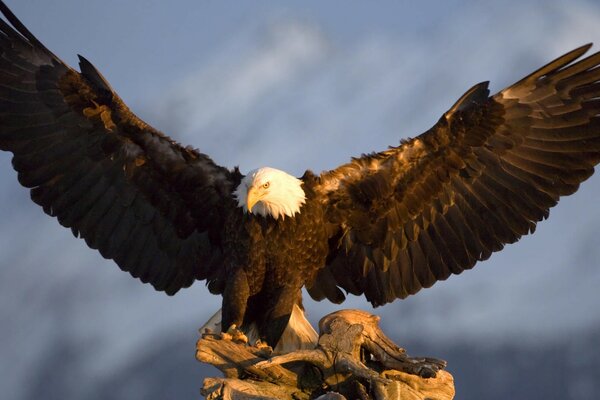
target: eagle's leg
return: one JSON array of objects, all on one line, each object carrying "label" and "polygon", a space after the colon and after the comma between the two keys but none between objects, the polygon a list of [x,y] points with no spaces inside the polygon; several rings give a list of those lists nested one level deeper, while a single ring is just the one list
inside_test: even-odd
[{"label": "eagle's leg", "polygon": [[285,286],[272,291],[265,295],[265,309],[263,314],[259,319],[259,331],[261,339],[265,340],[271,347],[275,348],[289,322],[292,311],[300,293],[298,288],[291,286]]},{"label": "eagle's leg", "polygon": [[222,319],[221,324],[223,337],[236,341],[247,343],[248,340],[244,333],[239,329],[242,324],[246,311],[248,299],[250,295],[250,290],[246,275],[243,269],[239,268],[233,275],[226,285],[223,293],[222,312]]}]

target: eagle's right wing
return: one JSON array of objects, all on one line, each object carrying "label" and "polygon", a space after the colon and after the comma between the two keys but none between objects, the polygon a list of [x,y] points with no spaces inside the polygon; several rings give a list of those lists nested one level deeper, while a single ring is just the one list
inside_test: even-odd
[{"label": "eagle's right wing", "polygon": [[221,272],[221,230],[225,213],[235,208],[230,195],[241,178],[238,170],[230,171],[217,165],[207,156],[192,149],[183,147],[137,118],[126,106],[96,69],[80,56],[80,73],[69,67],[42,45],[0,0],[0,9],[12,26],[0,18],[0,149],[14,153],[13,164],[21,184],[31,189],[31,198],[51,215],[107,258],[114,259],[121,269],[169,294],[189,285],[196,279],[216,280]]},{"label": "eagle's right wing", "polygon": [[591,176],[600,159],[600,52],[577,61],[589,49],[589,45],[572,51],[490,98],[486,83],[474,86],[427,132],[398,146],[375,154],[365,155],[322,175],[318,187],[331,224],[336,229],[331,237],[328,263],[308,291],[314,297],[340,301],[344,297],[338,286],[354,294],[363,294],[376,306],[413,294],[453,274],[458,274],[535,229],[537,222],[545,218],[560,197],[574,193],[581,182]]}]

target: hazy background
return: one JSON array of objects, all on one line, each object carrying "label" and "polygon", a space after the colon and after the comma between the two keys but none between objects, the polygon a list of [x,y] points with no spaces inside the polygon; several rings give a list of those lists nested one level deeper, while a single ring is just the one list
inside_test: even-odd
[{"label": "hazy background", "polygon": [[[464,91],[477,82],[490,79],[492,91],[500,90],[558,55],[590,41],[600,42],[600,5],[594,1],[505,1],[486,4],[473,1],[364,1],[231,2],[211,1],[143,1],[7,0],[8,5],[47,46],[71,65],[76,65],[76,53],[84,55],[99,68],[132,109],[152,125],[212,156],[218,163],[247,170],[267,164],[300,175],[307,167],[317,171],[332,168],[360,153],[379,150],[427,130]],[[197,330],[220,306],[220,297],[209,295],[202,282],[170,298],[131,278],[42,213],[29,199],[29,193],[18,184],[7,153],[0,153],[0,386],[2,399],[197,399],[204,375],[216,374],[193,359]],[[446,358],[456,381],[457,399],[596,399],[600,390],[600,176],[594,176],[572,197],[563,199],[536,233],[461,276],[449,279],[407,300],[376,309],[388,334],[411,353]],[[338,306],[306,300],[309,316],[313,322]],[[362,298],[351,298],[344,306],[372,309]]]}]

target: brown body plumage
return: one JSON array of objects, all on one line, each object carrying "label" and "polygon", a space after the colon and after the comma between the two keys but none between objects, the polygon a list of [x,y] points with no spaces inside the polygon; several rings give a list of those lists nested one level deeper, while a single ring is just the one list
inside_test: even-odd
[{"label": "brown body plumage", "polygon": [[263,334],[268,343],[274,345],[286,326],[294,304],[301,304],[301,289],[306,284],[312,284],[319,269],[324,268],[328,249],[328,236],[324,223],[325,217],[319,199],[311,188],[316,182],[315,178],[306,174],[303,185],[307,198],[300,212],[294,217],[281,220],[237,212],[227,224],[225,231],[225,274],[218,282],[214,280],[210,287],[213,293],[223,293],[223,314],[222,325],[227,328],[233,324],[247,326],[253,322],[257,323],[259,332]]},{"label": "brown body plumage", "polygon": [[586,45],[567,54],[490,98],[486,82],[472,87],[427,133],[376,154],[364,155],[320,176],[305,172],[301,184],[306,201],[284,209],[291,212],[271,216],[265,207],[262,216],[245,212],[234,195],[235,189],[250,182],[236,169],[228,170],[195,149],[183,147],[134,116],[97,70],[86,60],[80,57],[80,73],[70,68],[43,46],[0,1],[0,9],[12,27],[0,18],[0,149],[14,153],[13,164],[22,185],[31,188],[31,198],[105,257],[114,259],[121,269],[171,295],[198,280],[207,280],[211,292],[223,294],[223,324],[246,327],[255,321],[261,336],[274,345],[284,329],[294,304],[300,303],[300,290],[305,285],[313,298],[342,302],[345,296],[342,290],[366,297],[375,306],[403,298],[473,266],[533,230],[562,196],[572,194],[592,173],[600,158],[600,54],[580,59],[590,47]]}]

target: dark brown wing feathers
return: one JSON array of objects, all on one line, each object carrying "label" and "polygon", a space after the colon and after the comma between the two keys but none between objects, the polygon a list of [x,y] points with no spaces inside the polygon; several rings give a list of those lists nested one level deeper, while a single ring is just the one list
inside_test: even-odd
[{"label": "dark brown wing feathers", "polygon": [[105,257],[114,259],[122,269],[170,294],[189,285],[196,279],[216,279],[220,273],[220,233],[218,229],[231,199],[230,193],[240,179],[238,170],[231,172],[213,163],[211,159],[195,150],[183,147],[137,118],[113,91],[108,83],[90,62],[80,56],[81,74],[71,69],[45,48],[12,14],[1,1],[0,9],[15,29],[0,20],[0,149],[14,152],[13,165],[22,184],[31,189],[31,196],[49,215],[56,216],[62,225],[69,227]]},{"label": "dark brown wing feathers", "polygon": [[376,154],[366,155],[321,176],[320,189],[332,220],[340,227],[330,247],[329,264],[309,292],[319,291],[319,286],[330,286],[334,283],[353,294],[364,294],[375,306],[403,298],[454,274],[458,274],[535,229],[537,222],[548,217],[549,209],[557,203],[560,197],[574,193],[581,182],[591,176],[600,156],[600,53],[576,62],[591,46],[587,45],[568,53],[494,96],[488,98],[487,82],[474,86],[429,131],[396,147]]}]

